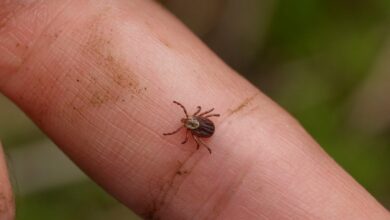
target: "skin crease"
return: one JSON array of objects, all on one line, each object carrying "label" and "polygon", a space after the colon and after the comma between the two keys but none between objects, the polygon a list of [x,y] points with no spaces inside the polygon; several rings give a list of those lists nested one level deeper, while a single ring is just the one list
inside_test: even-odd
[{"label": "skin crease", "polygon": [[[0,91],[16,103],[71,159],[108,192],[137,213],[147,219],[390,219],[389,213],[374,198],[335,163],[301,127],[293,118],[253,86],[227,66],[183,25],[155,2],[143,0],[103,1],[9,1],[0,4]],[[182,110],[171,102],[175,99],[185,105],[191,115],[199,104],[204,110],[214,107],[221,117],[212,119],[216,126],[215,134],[210,139],[202,139],[213,149],[211,155],[202,147],[196,152],[194,140],[184,145],[179,144],[184,140],[185,129],[174,136],[163,136],[162,133],[172,131],[181,125]]]}]

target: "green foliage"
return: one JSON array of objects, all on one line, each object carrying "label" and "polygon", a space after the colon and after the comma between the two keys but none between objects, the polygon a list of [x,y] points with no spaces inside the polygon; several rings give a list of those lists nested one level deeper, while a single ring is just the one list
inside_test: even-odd
[{"label": "green foliage", "polygon": [[[315,139],[321,144],[330,155],[372,193],[387,206],[390,206],[390,178],[389,174],[390,162],[390,138],[376,134],[359,131],[348,125],[350,118],[350,102],[356,92],[372,74],[373,68],[377,63],[385,41],[388,36],[387,31],[390,8],[389,1],[338,1],[304,0],[294,1],[282,0],[277,8],[275,16],[271,25],[265,47],[260,53],[259,60],[265,60],[260,64],[266,71],[267,80],[275,87],[266,87],[266,92],[295,116]],[[257,77],[262,78],[264,74],[253,73],[248,76],[251,80]]]},{"label": "green foliage", "polygon": [[137,220],[139,218],[126,208],[119,205],[117,201],[115,200],[94,183],[90,182],[85,182],[77,184],[68,185],[58,189],[37,193],[32,195],[16,198],[17,204],[17,208],[16,219],[21,220],[70,220],[68,219],[76,220],[125,219],[131,220],[132,219]]}]

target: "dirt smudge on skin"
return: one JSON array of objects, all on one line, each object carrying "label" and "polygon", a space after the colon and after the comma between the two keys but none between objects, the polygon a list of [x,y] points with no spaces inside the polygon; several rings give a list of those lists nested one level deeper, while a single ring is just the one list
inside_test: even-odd
[{"label": "dirt smudge on skin", "polygon": [[105,90],[99,90],[92,94],[92,96],[89,102],[95,106],[99,106],[105,103],[110,100],[112,100],[117,101],[115,100],[119,99],[119,96],[113,96],[109,91]]},{"label": "dirt smudge on skin", "polygon": [[124,89],[128,89],[136,93],[139,92],[139,85],[135,74],[133,74],[131,70],[123,63],[125,62],[122,63],[112,55],[110,54],[106,54],[108,55],[103,55],[103,59],[102,66],[103,67],[105,68],[106,72],[111,78],[114,83],[120,87]]},{"label": "dirt smudge on skin", "polygon": [[[238,174],[234,178],[230,180],[230,183],[228,187],[225,187],[223,191],[215,202],[213,208],[212,206],[212,211],[210,216],[207,216],[211,219],[219,219],[220,215],[226,210],[226,208],[234,197],[237,192],[238,192],[244,181],[254,163],[253,160],[249,160],[249,157],[248,160],[246,161],[251,161],[246,164]],[[254,154],[249,154],[248,158],[249,156],[250,157]]]},{"label": "dirt smudge on skin", "polygon": [[127,88],[136,91],[138,87],[138,81],[136,75],[132,72],[127,63],[125,59],[121,59],[120,49],[115,47],[115,46],[111,41],[113,34],[114,30],[112,28],[108,29],[104,29],[107,18],[106,12],[102,14],[99,14],[97,18],[95,18],[89,28],[91,33],[88,41],[87,41],[85,50],[90,52],[95,59],[97,64],[103,71],[108,76],[109,76],[114,83],[122,88]]},{"label": "dirt smudge on skin", "polygon": [[166,38],[167,37],[162,36],[161,32],[155,30],[160,28],[162,27],[156,27],[154,23],[153,25],[152,22],[146,21],[145,22],[145,26],[149,29],[149,33],[151,33],[154,37],[154,38],[158,40],[161,44],[170,49],[172,49],[174,48],[173,43],[169,42]]},{"label": "dirt smudge on skin", "polygon": [[86,73],[81,73],[73,79],[79,83],[81,88],[86,91],[76,95],[71,102],[72,108],[76,110],[80,110],[89,106],[96,107],[109,103],[123,102],[126,99],[142,95],[147,90],[140,85],[138,77],[134,72],[128,62],[126,56],[124,49],[119,46],[115,41],[118,29],[115,28],[115,11],[109,5],[100,10],[97,14],[93,15],[76,31],[82,33],[87,33],[84,37],[85,40],[80,44],[80,49],[82,56],[85,60],[81,69],[85,69],[86,64],[90,70]]},{"label": "dirt smudge on skin", "polygon": [[159,36],[157,36],[158,40],[164,45],[168,48],[172,48],[172,45],[166,40]]},{"label": "dirt smudge on skin", "polygon": [[169,179],[159,186],[159,194],[152,202],[152,204],[147,210],[143,216],[146,219],[154,219],[152,220],[160,219],[160,210],[167,204],[170,199],[170,195],[172,190],[174,189],[175,185],[179,184],[180,185],[182,183],[177,183],[178,181],[178,177],[182,175],[177,174],[182,168],[186,162],[182,162],[178,161],[178,167],[177,167],[175,172],[169,177]]},{"label": "dirt smudge on skin", "polygon": [[146,219],[160,219],[161,213],[165,208],[170,206],[170,202],[175,198],[181,186],[186,179],[190,177],[192,171],[198,163],[202,158],[202,154],[196,154],[197,151],[193,151],[183,162],[178,160],[173,168],[173,172],[168,175],[157,187],[159,192],[154,198],[151,204],[147,208],[142,216]]},{"label": "dirt smudge on skin", "polygon": [[247,107],[256,97],[258,95],[257,93],[253,95],[252,96],[245,99],[240,105],[235,108],[231,110],[230,109],[229,115],[231,115],[241,111]]},{"label": "dirt smudge on skin", "polygon": [[[142,212],[141,215],[144,219],[151,220],[157,220],[161,218],[158,215],[159,208],[157,207],[160,207],[164,205],[164,203],[160,203],[156,200],[153,200],[152,203],[143,214]],[[161,188],[160,190],[162,190]]]},{"label": "dirt smudge on skin", "polygon": [[179,170],[175,173],[178,175],[179,175],[179,176],[188,174],[190,172],[187,170]]}]

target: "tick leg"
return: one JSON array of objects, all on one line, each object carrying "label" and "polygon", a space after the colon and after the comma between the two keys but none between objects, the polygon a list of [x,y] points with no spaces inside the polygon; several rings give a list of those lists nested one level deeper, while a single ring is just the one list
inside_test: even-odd
[{"label": "tick leg", "polygon": [[207,115],[203,116],[206,118],[213,117],[218,117],[221,115],[219,114],[209,114],[211,115]]},{"label": "tick leg", "polygon": [[176,101],[174,101],[172,102],[180,106],[183,110],[187,118],[189,117],[186,109],[182,104]]},{"label": "tick leg", "polygon": [[195,135],[191,134],[197,145],[197,150],[199,150],[200,144],[198,140]]},{"label": "tick leg", "polygon": [[197,106],[197,111],[192,115],[196,116],[201,110],[201,106]]},{"label": "tick leg", "polygon": [[163,135],[171,135],[175,134],[180,131],[183,127],[182,125],[181,127],[180,127],[176,130],[172,132],[167,133],[163,133]]},{"label": "tick leg", "polygon": [[200,114],[199,116],[202,116],[207,114],[213,111],[215,109],[213,108]]},{"label": "tick leg", "polygon": [[195,141],[197,144],[197,149],[199,149],[199,146],[202,145],[208,150],[210,154],[212,153],[211,149],[202,141],[200,139],[193,135],[193,137]]},{"label": "tick leg", "polygon": [[187,128],[185,139],[181,144],[185,144],[188,140],[188,130]]}]

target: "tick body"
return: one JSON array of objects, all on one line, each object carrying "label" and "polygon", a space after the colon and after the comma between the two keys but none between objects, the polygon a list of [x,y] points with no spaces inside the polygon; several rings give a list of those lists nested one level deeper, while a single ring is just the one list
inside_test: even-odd
[{"label": "tick body", "polygon": [[186,128],[186,133],[185,140],[181,143],[184,144],[188,141],[189,132],[197,144],[197,149],[199,149],[199,146],[202,145],[211,153],[211,149],[199,138],[208,138],[213,135],[215,130],[215,126],[213,122],[208,118],[213,117],[218,117],[221,115],[210,113],[215,109],[213,108],[202,113],[201,112],[201,107],[198,105],[197,110],[193,115],[189,116],[185,107],[179,102],[173,101],[173,103],[177,104],[182,108],[184,112],[186,117],[181,119],[182,125],[176,130],[172,132],[168,133],[164,133],[163,135],[172,135],[178,133],[182,128]]}]

